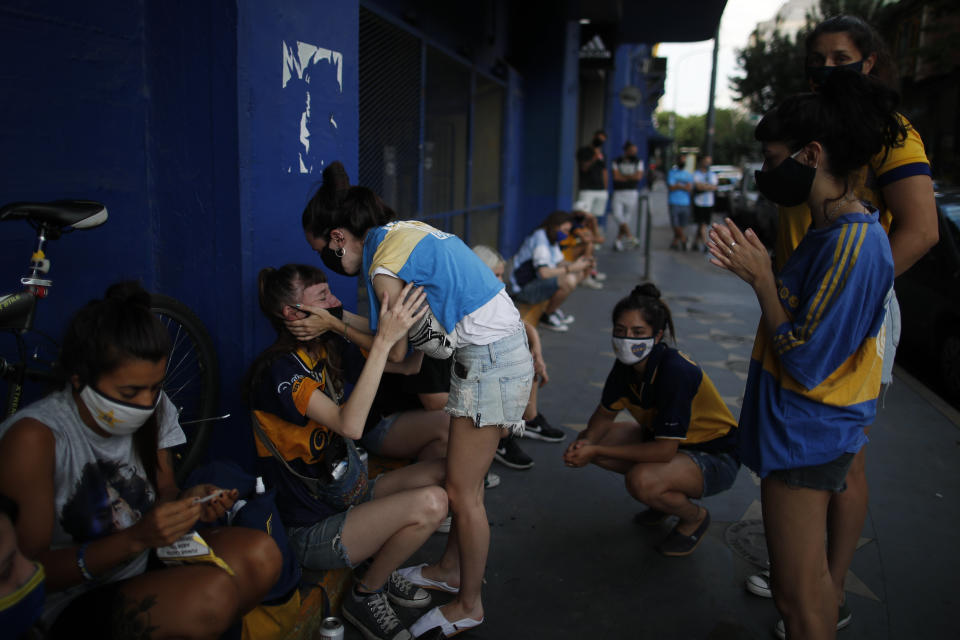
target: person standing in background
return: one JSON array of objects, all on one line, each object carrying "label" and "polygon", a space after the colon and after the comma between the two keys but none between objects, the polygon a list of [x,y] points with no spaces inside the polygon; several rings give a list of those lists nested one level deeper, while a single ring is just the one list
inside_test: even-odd
[{"label": "person standing in background", "polygon": [[637,146],[628,140],[623,147],[624,153],[612,162],[614,189],[612,207],[612,214],[618,225],[617,237],[614,244],[614,250],[619,251],[635,248],[639,243],[631,231],[630,226],[631,221],[635,223],[639,208],[639,198],[638,185],[644,174],[644,163],[637,155],[638,151]]},{"label": "person standing in background", "polygon": [[675,167],[670,170],[667,176],[667,184],[669,192],[668,199],[668,206],[671,224],[675,235],[669,249],[681,251],[686,250],[686,242],[685,227],[690,223],[691,207],[691,193],[693,186],[693,177],[685,168],[686,156],[679,156],[676,163]]},{"label": "person standing in background", "polygon": [[693,220],[697,225],[696,235],[691,246],[692,250],[707,251],[707,232],[715,202],[715,194],[719,181],[717,175],[711,171],[712,158],[708,155],[702,155],[698,160],[697,168],[693,175]]},{"label": "person standing in background", "polygon": [[608,195],[607,191],[608,183],[608,174],[603,148],[607,136],[603,130],[596,130],[591,145],[582,147],[577,152],[577,158],[579,174],[579,189],[576,209],[586,211],[597,217],[603,216],[606,210]]}]

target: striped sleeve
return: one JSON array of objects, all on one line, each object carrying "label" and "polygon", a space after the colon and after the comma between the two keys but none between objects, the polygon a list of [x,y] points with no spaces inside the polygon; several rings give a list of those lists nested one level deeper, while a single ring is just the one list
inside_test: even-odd
[{"label": "striped sleeve", "polygon": [[889,288],[889,282],[884,281],[882,267],[877,261],[876,238],[871,236],[870,224],[861,222],[842,225],[829,241],[822,244],[810,263],[810,270],[792,319],[779,326],[773,337],[773,349],[789,374],[807,389],[813,389],[825,379],[856,350],[867,336],[873,317],[872,308],[876,306],[879,289]]}]

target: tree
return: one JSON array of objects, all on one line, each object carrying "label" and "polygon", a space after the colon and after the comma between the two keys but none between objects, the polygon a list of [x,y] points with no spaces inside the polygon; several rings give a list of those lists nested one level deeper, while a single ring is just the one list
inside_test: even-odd
[{"label": "tree", "polygon": [[[716,113],[713,160],[715,164],[739,164],[743,158],[754,154],[757,147],[753,135],[754,124],[750,122],[746,115],[736,109],[717,109]],[[705,115],[695,115],[693,116],[675,116],[673,136],[677,147],[702,147],[705,131]],[[657,130],[669,135],[672,112],[661,111],[656,114]]]}]

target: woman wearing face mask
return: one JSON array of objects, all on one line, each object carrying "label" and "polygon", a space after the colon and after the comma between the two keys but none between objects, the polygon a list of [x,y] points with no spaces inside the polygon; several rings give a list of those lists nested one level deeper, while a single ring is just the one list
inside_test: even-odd
[{"label": "woman wearing face mask", "polygon": [[[16,529],[24,555],[44,565],[47,593],[42,622],[50,638],[76,637],[78,630],[95,637],[125,637],[135,629],[152,629],[155,637],[216,638],[241,615],[258,604],[280,575],[281,555],[273,540],[263,532],[239,528],[205,529],[202,536],[233,573],[213,565],[202,564],[147,570],[148,550],[168,545],[192,529],[197,521],[211,522],[224,515],[237,497],[237,492],[203,484],[180,492],[174,482],[169,448],[185,441],[174,406],[162,391],[170,340],[166,327],[151,311],[149,294],[133,282],[109,287],[104,299],[90,302],[73,317],[63,342],[60,363],[69,381],[64,388],[31,405],[0,424],[0,491],[14,498],[21,507]],[[218,497],[201,504],[196,500],[212,494]]]},{"label": "woman wearing face mask", "polygon": [[[710,524],[710,512],[693,501],[731,488],[740,465],[735,453],[737,441],[736,422],[708,376],[698,365],[663,340],[666,329],[675,341],[672,317],[656,286],[650,283],[637,286],[630,295],[618,302],[613,311],[613,345],[617,359],[605,383],[602,398],[584,430],[563,455],[568,467],[582,467],[589,463],[623,474],[629,494],[650,507],[635,518],[638,523],[656,526],[670,516],[678,516],[679,522],[657,548],[666,556],[683,556],[694,552]],[[629,410],[636,423],[614,421],[621,410]]]},{"label": "woman wearing face mask", "polygon": [[387,293],[395,300],[408,282],[424,287],[430,310],[428,324],[414,327],[412,338],[397,341],[390,359],[400,361],[410,345],[420,349],[438,339],[449,342],[454,357],[446,412],[451,416],[446,471],[446,488],[454,518],[448,542],[457,552],[443,555],[449,561],[403,574],[414,584],[456,593],[453,602],[431,610],[410,627],[415,636],[439,626],[447,636],[483,623],[481,588],[489,543],[489,526],[483,502],[483,483],[503,431],[521,431],[523,410],[529,397],[533,376],[533,365],[520,315],[501,283],[474,253],[458,238],[419,222],[401,221],[368,188],[350,187],[342,165],[335,163],[325,169],[323,185],[307,206],[302,219],[306,239],[332,270],[352,275],[362,273],[370,296],[373,323],[379,306],[378,296]]},{"label": "woman wearing face mask", "polygon": [[[756,174],[758,188],[769,200],[787,207],[805,201],[812,215],[812,226],[780,271],[774,274],[768,255],[752,230],[743,233],[730,221],[711,230],[712,262],[733,272],[754,288],[763,313],[754,347],[740,421],[742,461],[760,476],[773,597],[784,620],[777,633],[792,638],[831,638],[846,615],[823,541],[833,496],[844,491],[849,466],[866,441],[864,430],[875,416],[883,359],[885,305],[893,289],[893,258],[876,208],[856,197],[863,166],[884,148],[895,148],[907,135],[895,112],[897,94],[864,75],[845,70],[832,73],[817,92],[791,97],[765,116],[754,133],[763,144],[764,168]],[[856,542],[828,537],[828,547],[851,544],[844,552],[852,555]]]},{"label": "woman wearing face mask", "polygon": [[559,244],[569,236],[573,223],[571,214],[563,211],[555,211],[546,217],[539,227],[524,240],[514,257],[514,268],[509,279],[514,298],[521,303],[534,304],[550,299],[540,321],[542,327],[551,331],[564,332],[568,330],[567,324],[573,322],[573,317],[565,315],[559,308],[582,281],[588,277],[596,262],[591,258],[582,256],[571,262],[565,260]]},{"label": "woman wearing face mask", "polygon": [[[881,224],[888,232],[896,276],[906,271],[938,241],[938,224],[929,164],[919,134],[902,115],[898,116],[907,136],[896,146],[885,148],[865,162],[867,178],[856,183],[855,192],[857,197],[870,203],[879,210]],[[812,90],[816,92],[833,72],[844,69],[868,75],[889,85],[893,80],[893,71],[889,55],[879,35],[868,23],[855,16],[837,16],[819,23],[806,39],[807,76]],[[845,491],[832,496],[828,519],[829,538],[828,557],[831,575],[843,603],[844,581],[865,522],[868,500],[868,487],[865,471],[865,446],[855,456],[847,474]],[[780,270],[797,247],[811,223],[811,212],[803,196],[779,207],[779,221],[775,252],[775,267]],[[900,327],[898,299],[892,295],[887,306],[884,357],[881,381],[884,385],[892,383],[892,371]],[[746,587],[751,593],[771,598],[768,571],[747,578]],[[841,628],[850,622],[850,611],[844,606],[838,623]]]},{"label": "woman wearing face mask", "polygon": [[[305,307],[317,308],[331,302],[324,272],[313,266],[291,264],[262,270],[259,275],[259,306],[277,332],[277,340],[254,361],[245,383],[245,394],[255,417],[258,465],[268,485],[278,488],[277,503],[293,549],[304,567],[316,571],[356,566],[371,557],[371,561],[343,602],[343,615],[369,638],[400,640],[411,637],[393,610],[393,605],[421,608],[430,605],[430,595],[401,577],[396,570],[433,533],[447,512],[447,497],[442,488],[444,459],[410,465],[368,482],[366,464],[360,459],[353,441],[361,436],[391,348],[422,313],[423,294],[407,284],[391,305],[386,295],[380,310],[380,331],[371,341],[366,361],[344,352],[354,349],[331,332],[305,343],[292,336],[285,324]],[[342,401],[345,378],[355,382],[348,400]]]}]

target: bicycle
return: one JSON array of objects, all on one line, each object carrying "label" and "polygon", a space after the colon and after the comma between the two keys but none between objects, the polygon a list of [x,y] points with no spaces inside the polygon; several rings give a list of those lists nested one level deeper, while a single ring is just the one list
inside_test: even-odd
[{"label": "bicycle", "polygon": [[[21,278],[22,291],[0,296],[0,331],[14,335],[18,358],[11,360],[0,356],[0,379],[7,383],[7,394],[2,419],[15,413],[22,403],[25,384],[29,381],[45,383],[49,386],[64,384],[56,372],[56,360],[44,361],[39,345],[28,355],[27,336],[40,336],[59,351],[56,341],[33,328],[38,302],[49,295],[53,282],[47,277],[51,264],[45,252],[47,243],[69,232],[97,227],[108,221],[108,212],[101,203],[81,200],[62,200],[43,203],[18,202],[0,206],[0,222],[24,220],[35,229],[36,240],[27,275]],[[163,388],[178,410],[179,421],[187,436],[187,443],[173,450],[176,481],[180,484],[201,459],[209,440],[213,422],[230,416],[214,416],[219,396],[219,372],[213,343],[204,325],[186,305],[167,295],[152,293],[150,306],[169,330],[172,344]]]}]

